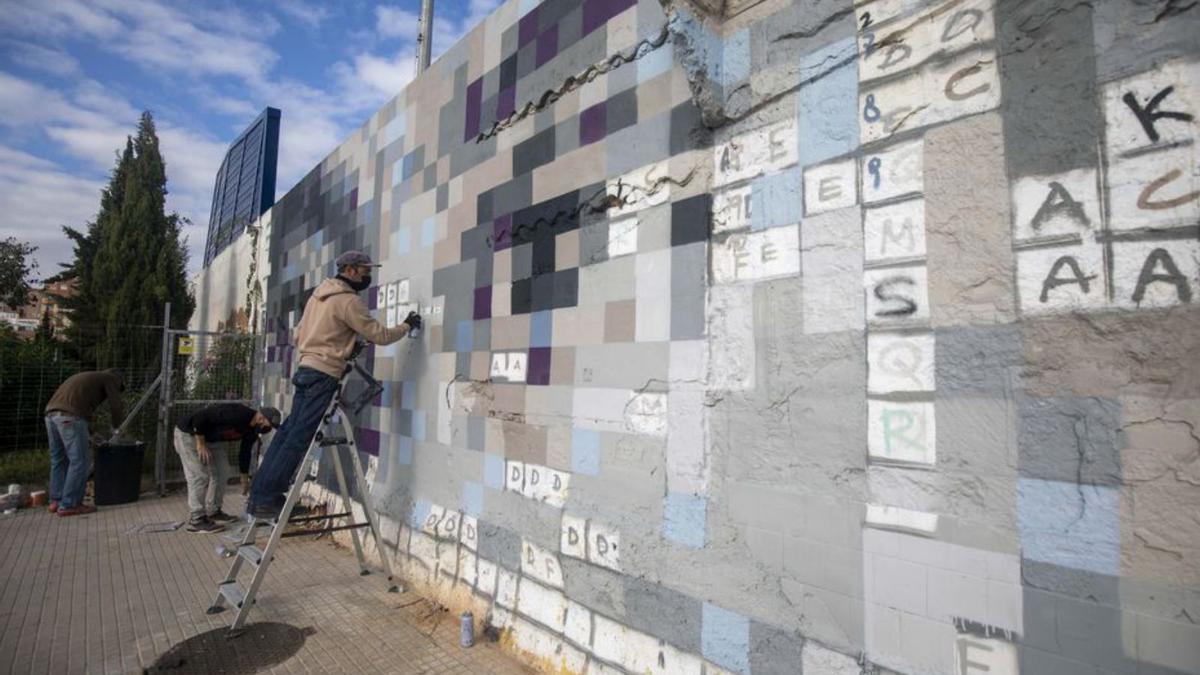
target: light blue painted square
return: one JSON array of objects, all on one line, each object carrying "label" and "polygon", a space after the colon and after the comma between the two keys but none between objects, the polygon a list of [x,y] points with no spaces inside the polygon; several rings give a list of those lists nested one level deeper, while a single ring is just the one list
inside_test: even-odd
[{"label": "light blue painted square", "polygon": [[[376,345],[376,349],[375,354],[376,358],[392,358],[396,356],[398,349],[398,345],[402,343],[395,343],[388,345]],[[377,316],[385,315],[386,310],[384,310],[382,314]]]},{"label": "light blue painted square", "polygon": [[1021,478],[1018,485],[1021,549],[1024,558],[1116,577],[1119,573],[1120,559],[1119,500],[1115,488],[1027,478]]},{"label": "light blue painted square", "polygon": [[403,181],[403,173],[404,157],[395,161],[392,167],[392,187],[395,187]]},{"label": "light blue painted square", "polygon": [[468,320],[458,321],[456,335],[456,352],[471,352],[473,349],[473,322]]},{"label": "light blue painted square", "polygon": [[432,246],[435,240],[435,223],[433,218],[428,218],[421,223],[421,247],[427,247]]},{"label": "light blue painted square", "polygon": [[411,380],[404,380],[401,386],[401,409],[406,410],[413,410],[416,394],[416,388],[415,381]]},{"label": "light blue painted square", "polygon": [[522,17],[530,11],[531,11],[540,4],[540,0],[520,0],[518,9],[519,17]]},{"label": "light blue painted square", "polygon": [[673,48],[669,40],[661,47],[647,54],[635,62],[639,84],[646,82],[670,70],[673,64]]},{"label": "light blue painted square", "polygon": [[392,403],[392,390],[394,386],[394,383],[390,381],[381,381],[382,391],[380,397],[380,406],[386,409],[391,407]]},{"label": "light blue painted square", "polygon": [[680,493],[667,493],[664,510],[663,534],[668,539],[693,548],[702,548],[705,542],[707,498],[703,496]]},{"label": "light blue painted square", "polygon": [[412,438],[404,436],[399,436],[397,459],[399,464],[406,466],[411,466],[413,462],[413,448],[414,444]]},{"label": "light blue painted square", "polygon": [[413,411],[412,416],[412,431],[413,439],[418,442],[424,442],[426,439],[426,417],[424,411]]},{"label": "light blue painted square", "polygon": [[462,510],[467,514],[473,516],[478,517],[482,514],[483,502],[483,487],[480,483],[473,481],[464,481],[462,489]]},{"label": "light blue painted square", "polygon": [[387,485],[389,481],[391,463],[387,456],[391,447],[392,438],[392,434],[386,433],[380,433],[380,449],[379,460],[377,464],[377,469],[374,478],[374,482],[381,485]]},{"label": "light blue painted square", "polygon": [[750,673],[749,654],[749,619],[739,614],[705,602],[702,611],[702,653],[705,658],[728,670],[739,673]]},{"label": "light blue painted square", "polygon": [[415,528],[420,528],[430,514],[432,504],[427,500],[418,498],[414,504],[410,513],[409,522],[410,527]]},{"label": "light blue painted square", "polygon": [[491,454],[484,454],[484,483],[487,487],[498,490],[503,490],[505,483],[505,462],[503,457]]},{"label": "light blue painted square", "polygon": [[744,29],[727,37],[724,43],[722,51],[722,63],[721,80],[723,85],[727,88],[750,78],[751,61],[748,29]]},{"label": "light blue painted square", "polygon": [[399,255],[405,255],[409,253],[411,249],[411,229],[408,225],[403,225],[390,235],[391,239],[391,248],[393,252]]},{"label": "light blue painted square", "polygon": [[800,221],[802,200],[802,182],[801,173],[798,167],[756,179],[752,185],[751,210],[751,230],[758,230],[786,225],[794,225]]},{"label": "light blue painted square", "polygon": [[386,124],[383,130],[383,146],[389,145],[397,140],[404,135],[406,128],[405,117],[403,113],[398,113],[396,117]]},{"label": "light blue painted square", "polygon": [[600,468],[600,439],[597,431],[576,428],[572,430],[572,472],[590,475],[598,475]]},{"label": "light blue painted square", "polygon": [[551,311],[547,310],[532,313],[530,321],[530,347],[551,347],[552,333],[552,315]]},{"label": "light blue painted square", "polygon": [[801,166],[808,166],[853,151],[858,145],[858,84],[857,63],[854,57],[857,52],[856,38],[851,37],[800,57],[800,80],[802,85],[798,93],[797,105],[799,113],[799,157]]}]

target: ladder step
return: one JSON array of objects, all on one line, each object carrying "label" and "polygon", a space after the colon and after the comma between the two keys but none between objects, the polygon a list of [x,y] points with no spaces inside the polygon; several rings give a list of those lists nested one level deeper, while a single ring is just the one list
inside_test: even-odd
[{"label": "ladder step", "polygon": [[280,535],[281,538],[295,537],[300,536],[315,536],[331,532],[369,527],[369,523],[365,522],[333,527],[317,529],[304,529],[285,532]]},{"label": "ladder step", "polygon": [[320,440],[319,444],[322,447],[327,447],[332,446],[343,445],[348,443],[348,439],[344,438],[328,438]]},{"label": "ladder step", "polygon": [[232,607],[241,609],[244,599],[244,593],[236,581],[229,581],[219,585],[219,592]]},{"label": "ladder step", "polygon": [[263,557],[263,551],[254,545],[243,545],[237,548],[237,552],[240,556],[256,566],[260,565]]},{"label": "ladder step", "polygon": [[350,516],[351,512],[340,513],[324,515],[294,517],[289,519],[288,523],[298,523],[332,519]]}]

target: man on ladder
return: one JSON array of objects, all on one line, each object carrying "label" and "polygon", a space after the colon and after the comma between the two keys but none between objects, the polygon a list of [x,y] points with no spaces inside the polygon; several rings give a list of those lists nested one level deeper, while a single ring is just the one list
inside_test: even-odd
[{"label": "man on ladder", "polygon": [[358,336],[376,344],[385,345],[397,342],[412,330],[421,328],[421,317],[414,311],[396,328],[387,328],[374,319],[357,293],[371,285],[371,268],[378,267],[365,252],[351,250],[341,254],[336,260],[337,275],[320,283],[306,304],[298,329],[297,345],[299,365],[292,379],[295,389],[291,410],[284,423],[277,431],[253,480],[246,510],[255,520],[276,520],[285,502],[285,495],[339,387]]}]

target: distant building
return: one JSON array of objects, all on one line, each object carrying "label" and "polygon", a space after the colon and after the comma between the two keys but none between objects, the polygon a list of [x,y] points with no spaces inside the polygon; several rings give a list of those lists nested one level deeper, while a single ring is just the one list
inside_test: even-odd
[{"label": "distant building", "polygon": [[214,257],[229,245],[252,222],[272,206],[274,200],[281,111],[268,107],[231,145],[216,175],[203,267],[208,267]]},{"label": "distant building", "polygon": [[32,289],[27,303],[11,312],[0,312],[0,321],[7,323],[24,336],[31,336],[41,323],[43,316],[49,315],[56,338],[64,339],[64,331],[71,323],[68,312],[62,307],[62,300],[75,295],[75,279],[55,281],[41,287]]}]

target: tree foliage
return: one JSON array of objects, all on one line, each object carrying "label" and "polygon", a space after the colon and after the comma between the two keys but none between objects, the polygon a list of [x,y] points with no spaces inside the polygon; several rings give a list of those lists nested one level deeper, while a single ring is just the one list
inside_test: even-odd
[{"label": "tree foliage", "polygon": [[37,247],[12,237],[0,240],[0,304],[15,309],[26,304],[30,291],[30,277],[37,268],[37,262],[31,258]]}]

